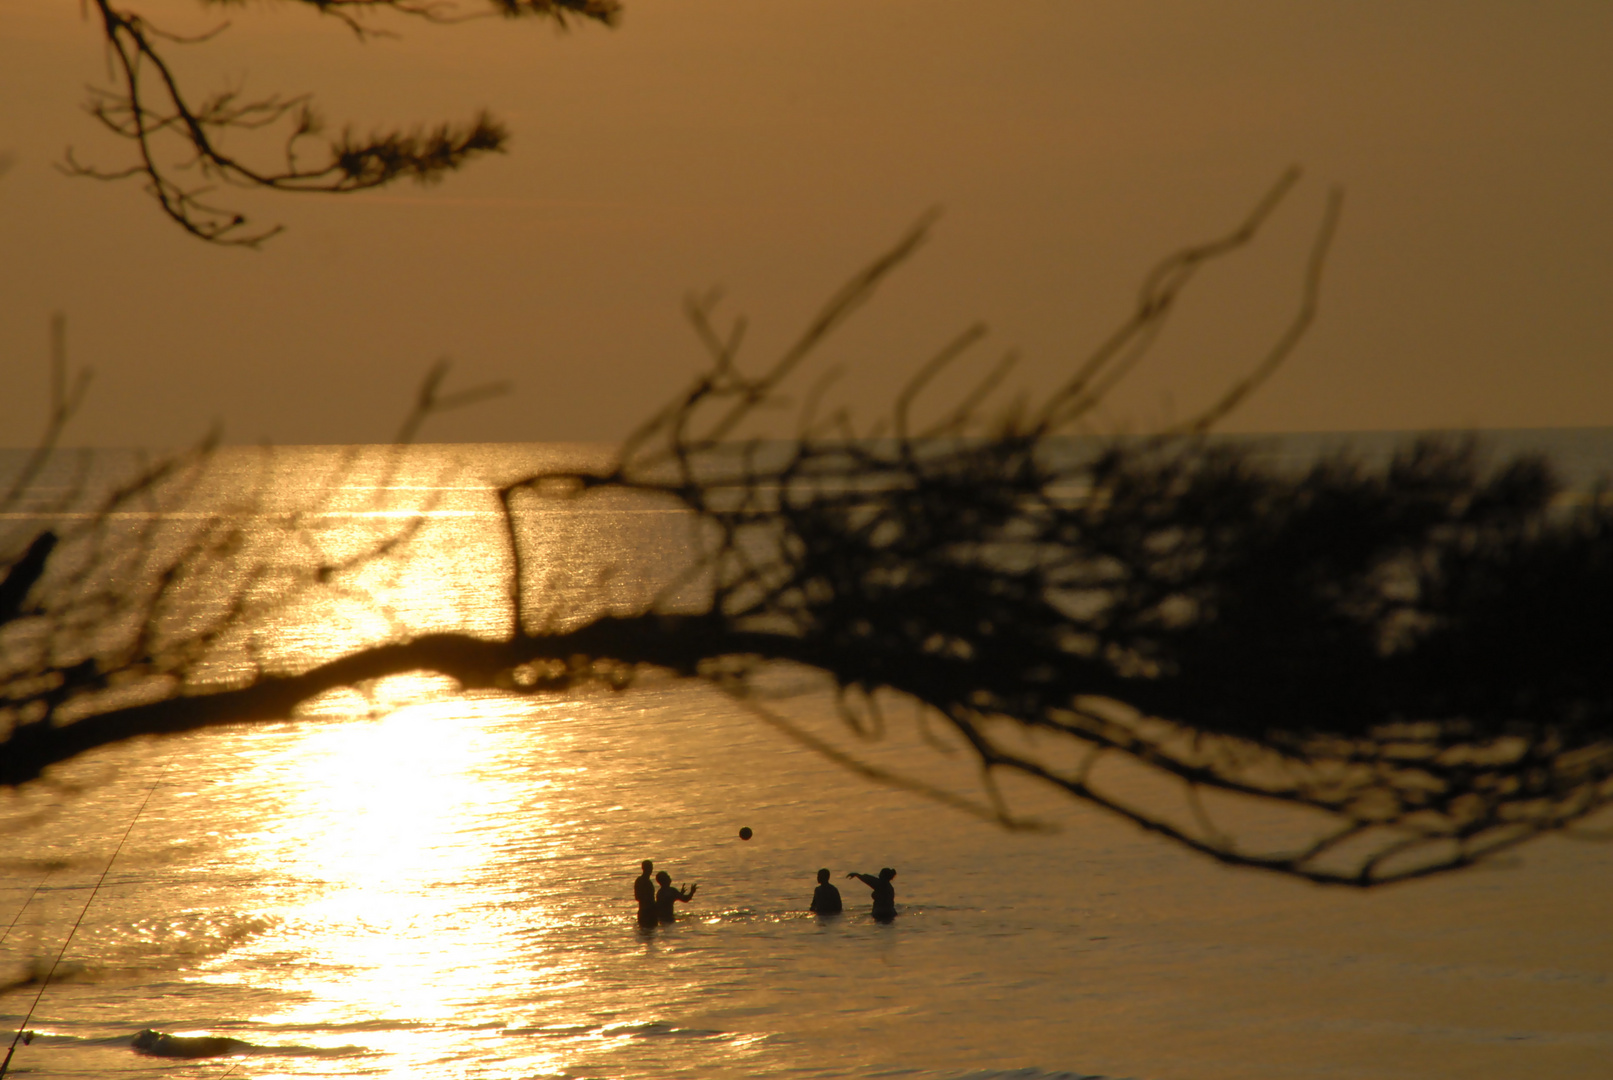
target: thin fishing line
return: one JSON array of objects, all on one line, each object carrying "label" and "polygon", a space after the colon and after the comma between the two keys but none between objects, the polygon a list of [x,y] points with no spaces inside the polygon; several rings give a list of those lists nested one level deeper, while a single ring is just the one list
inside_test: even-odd
[{"label": "thin fishing line", "polygon": [[40,880],[4,932],[0,934],[0,944],[2,944],[20,919],[23,913],[32,902],[39,891],[54,872],[54,866]]},{"label": "thin fishing line", "polygon": [[33,1014],[81,923],[132,831],[166,774],[171,759],[163,767],[119,842],[81,911],[43,982],[9,1047],[4,1060],[0,1062],[0,1080],[5,1077],[17,1044],[21,1039]]}]

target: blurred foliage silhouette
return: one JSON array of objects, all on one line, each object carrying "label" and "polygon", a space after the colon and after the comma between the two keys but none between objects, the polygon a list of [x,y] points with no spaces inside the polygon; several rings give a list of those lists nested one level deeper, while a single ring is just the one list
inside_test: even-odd
[{"label": "blurred foliage silhouette", "polygon": [[[325,122],[308,95],[249,97],[232,88],[199,98],[189,93],[167,54],[172,48],[203,45],[229,28],[225,22],[200,35],[182,36],[159,29],[135,11],[115,6],[112,0],[91,0],[105,37],[113,86],[93,88],[86,109],[110,132],[135,144],[134,164],[108,170],[79,162],[69,148],[65,168],[70,174],[108,180],[141,178],[165,214],[196,238],[223,245],[253,247],[281,231],[281,226],[254,225],[242,212],[213,202],[217,185],[288,192],[343,193],[375,188],[405,177],[429,184],[481,154],[503,151],[509,131],[485,110],[468,122],[378,132],[362,138],[347,130],[315,152],[306,145],[324,132]],[[389,34],[375,20],[390,13],[442,24],[489,16],[541,18],[563,28],[578,20],[613,26],[621,14],[618,0],[489,0],[470,12],[450,0],[282,0],[336,19],[361,40]],[[225,149],[227,142],[255,133],[273,134],[278,148],[265,165]],[[202,0],[209,6],[227,6],[231,0]]]},{"label": "blurred foliage silhouette", "polygon": [[[528,475],[499,489],[509,574],[487,584],[508,598],[509,631],[494,639],[456,632],[405,636],[300,670],[261,670],[247,685],[215,686],[195,676],[197,652],[233,621],[253,618],[254,583],[289,573],[277,590],[322,588],[333,568],[316,561],[291,571],[266,559],[228,515],[197,525],[190,543],[156,557],[141,538],[80,544],[99,571],[62,570],[20,537],[1,594],[8,599],[0,783],[17,786],[87,749],[138,735],[285,717],[316,694],[414,670],[448,674],[464,689],[533,694],[629,685],[642,670],[661,670],[714,685],[763,720],[863,774],[914,788],[1011,827],[1029,827],[997,792],[997,776],[1026,775],[1216,859],[1338,885],[1370,886],[1448,871],[1582,821],[1613,799],[1613,504],[1605,487],[1566,501],[1546,461],[1524,458],[1485,470],[1471,442],[1421,440],[1378,466],[1335,454],[1295,471],[1212,433],[1290,354],[1312,320],[1341,200],[1335,191],[1316,235],[1293,320],[1220,398],[1169,432],[1103,439],[1085,435],[1092,412],[1145,355],[1199,269],[1248,245],[1298,178],[1291,172],[1226,236],[1170,255],[1144,281],[1134,312],[1050,395],[997,400],[1013,356],[982,364],[969,386],[917,423],[921,400],[945,369],[968,363],[985,330],[971,326],[919,369],[882,419],[861,428],[846,410],[822,411],[832,369],[791,398],[826,341],[927,238],[929,217],[843,287],[774,364],[751,376],[737,366],[744,321],[720,326],[714,297],[692,298],[687,312],[711,359],[706,371],[622,444],[608,468]],[[681,510],[694,526],[695,552],[683,575],[632,611],[530,610],[531,582],[545,571],[523,547],[521,521],[554,500],[642,499]],[[978,800],[890,772],[786,715],[774,702],[778,671],[811,671],[832,682],[850,741],[881,738],[889,704],[905,700],[974,755],[984,781]],[[140,629],[114,648],[88,632],[121,602]],[[180,457],[115,497],[145,500],[189,467]],[[162,620],[188,596],[216,616],[168,636]],[[1248,807],[1299,821],[1304,835],[1249,825]],[[103,693],[133,672],[148,699],[113,702]],[[353,557],[408,558],[400,534]],[[794,435],[781,438],[768,419],[793,403]],[[1110,783],[1116,760],[1151,784]],[[58,373],[58,414],[75,399]]]},{"label": "blurred foliage silhouette", "polygon": [[[274,495],[275,450],[265,446],[245,472],[218,470],[216,432],[186,451],[138,458],[112,487],[92,481],[92,455],[86,450],[45,484],[36,484],[66,425],[82,402],[91,374],[82,369],[68,387],[64,317],[57,316],[53,324],[52,402],[45,434],[0,494],[0,568],[0,787],[41,779],[42,766],[136,733],[178,731],[218,722],[231,701],[255,701],[253,716],[288,715],[305,696],[278,693],[256,657],[250,674],[219,680],[217,662],[229,650],[253,652],[252,634],[282,624],[288,611],[312,593],[342,591],[348,577],[368,566],[399,557],[421,526],[431,502],[395,507],[385,490],[398,454],[430,416],[506,392],[500,383],[441,393],[449,362],[437,361],[424,379],[368,503],[354,507],[345,486],[359,451],[350,450],[326,478],[292,506]],[[380,524],[357,533],[343,522],[357,510]]]}]

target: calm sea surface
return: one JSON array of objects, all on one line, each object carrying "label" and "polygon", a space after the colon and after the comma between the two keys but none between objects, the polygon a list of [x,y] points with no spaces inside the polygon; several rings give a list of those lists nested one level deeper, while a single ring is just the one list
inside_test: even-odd
[{"label": "calm sea surface", "polygon": [[[1549,838],[1489,867],[1361,895],[1217,866],[1083,807],[1027,787],[1008,792],[1015,806],[1058,825],[1052,834],[1010,834],[909,793],[873,785],[802,749],[708,688],[651,679],[626,692],[559,698],[456,697],[434,680],[402,678],[314,703],[300,720],[112,747],[0,803],[0,985],[0,1023],[14,1031],[40,987],[16,984],[53,960],[75,919],[84,919],[11,1067],[29,1077],[861,1077],[1191,1080],[1282,1078],[1603,1078],[1613,1075],[1613,843]],[[289,607],[257,642],[290,663],[396,633],[455,626],[492,633],[507,625],[497,518],[485,481],[589,454],[579,447],[412,447],[400,462],[377,448],[225,452],[197,500],[246,489],[265,491],[261,511],[318,503],[332,533],[382,529],[423,507],[430,521],[404,559],[379,568],[338,597]],[[564,618],[634,603],[674,574],[684,547],[682,519],[658,508],[586,503],[547,506],[524,524],[543,561],[529,597]],[[928,747],[898,709],[886,741],[859,749],[873,760],[968,793],[975,781],[966,761]],[[677,925],[641,933],[633,920],[632,881],[644,857],[700,889]],[[1544,447],[1578,484],[1613,467],[1613,430],[1503,434],[1500,447]],[[240,1039],[245,1053],[192,1063],[137,1055],[128,1040],[146,1028]],[[830,699],[805,676],[784,675],[782,709],[825,734],[836,730]],[[867,917],[868,889],[843,875],[893,865],[901,915],[888,926]],[[830,867],[847,900],[847,915],[822,921],[806,912],[818,867]],[[87,910],[92,887],[130,824],[128,841]],[[1274,450],[1297,459],[1331,441],[1310,439]]]}]

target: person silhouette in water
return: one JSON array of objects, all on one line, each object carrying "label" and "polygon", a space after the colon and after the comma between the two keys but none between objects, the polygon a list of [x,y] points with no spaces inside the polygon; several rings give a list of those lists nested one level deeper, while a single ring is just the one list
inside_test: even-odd
[{"label": "person silhouette in water", "polygon": [[872,915],[877,920],[885,922],[893,920],[897,913],[895,903],[895,891],[891,881],[897,873],[893,867],[882,868],[877,878],[856,872],[850,873],[846,876],[857,878],[872,889]]},{"label": "person silhouette in water", "polygon": [[640,927],[651,928],[658,924],[655,889],[652,874],[654,865],[652,860],[644,860],[641,865],[643,873],[634,881],[634,897],[637,904],[637,920]]},{"label": "person silhouette in water", "polygon": [[829,915],[840,914],[843,909],[842,899],[838,889],[829,882],[830,871],[826,868],[817,871],[818,884],[815,890],[809,910],[818,915]]},{"label": "person silhouette in water", "polygon": [[698,884],[676,890],[672,885],[670,875],[663,870],[655,876],[660,885],[655,897],[655,910],[660,923],[672,923],[676,921],[674,906],[676,902],[691,902]]}]

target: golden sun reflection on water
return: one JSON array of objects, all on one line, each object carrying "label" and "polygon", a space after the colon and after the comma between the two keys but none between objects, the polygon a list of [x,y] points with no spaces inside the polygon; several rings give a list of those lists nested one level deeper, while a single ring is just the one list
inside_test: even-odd
[{"label": "golden sun reflection on water", "polygon": [[[489,851],[508,841],[507,809],[519,799],[523,829],[544,813],[532,790],[548,786],[543,779],[487,766],[507,747],[494,723],[502,703],[462,701],[412,705],[379,720],[326,724],[311,728],[261,764],[275,773],[283,808],[241,852],[261,877],[282,881],[287,900],[266,910],[283,928],[265,948],[295,961],[265,970],[265,984],[304,1002],[257,1020],[287,1027],[350,1028],[352,1041],[389,1054],[401,1073],[447,1051],[429,1032],[495,1008],[496,989],[518,975],[510,969],[536,916],[489,864]],[[512,1018],[487,1014],[489,1040]]]}]

